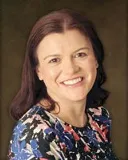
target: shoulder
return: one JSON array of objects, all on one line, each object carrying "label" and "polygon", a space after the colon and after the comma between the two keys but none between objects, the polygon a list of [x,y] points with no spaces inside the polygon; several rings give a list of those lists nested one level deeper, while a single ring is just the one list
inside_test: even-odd
[{"label": "shoulder", "polygon": [[88,109],[88,112],[93,116],[105,116],[103,117],[109,118],[110,116],[109,112],[105,107],[101,106],[93,108],[91,108]]},{"label": "shoulder", "polygon": [[[47,133],[50,129],[50,125],[48,117],[45,113],[40,107],[35,107],[34,105],[29,111],[24,114],[22,118],[18,121],[13,130],[12,137],[10,141],[9,154],[10,157],[17,157],[17,159],[16,160],[20,157],[20,155],[25,157],[26,159],[28,158],[41,157],[46,154],[45,152],[50,150],[49,147],[49,145],[47,139]],[[43,148],[40,149],[40,145],[41,147],[43,144]]]},{"label": "shoulder", "polygon": [[92,129],[97,133],[99,134],[96,136],[101,135],[97,138],[102,142],[104,141],[106,142],[110,142],[110,135],[111,125],[111,121],[109,113],[107,109],[102,106],[94,108],[89,108],[88,112],[89,122]]},{"label": "shoulder", "polygon": [[88,115],[91,122],[92,120],[97,122],[99,125],[103,125],[108,126],[110,127],[111,123],[111,120],[109,112],[105,107],[101,106],[93,108],[89,108],[88,111]]},{"label": "shoulder", "polygon": [[46,140],[47,136],[47,132],[52,130],[51,126],[51,122],[49,122],[49,118],[46,114],[44,110],[40,107],[34,106],[29,111],[25,113],[21,119],[17,122],[13,130],[12,137],[11,141],[12,141],[13,144],[12,145],[17,143],[18,145],[19,143],[21,148],[22,146],[21,142],[22,143],[24,143],[24,145],[28,147],[29,145],[33,147],[37,146],[37,142],[39,146],[39,142],[46,143],[45,141],[48,141]]},{"label": "shoulder", "polygon": [[[43,109],[41,109],[41,107],[34,106],[27,111],[29,112],[26,112],[16,124],[14,128],[13,134],[18,134],[20,136],[28,135],[29,133],[29,139],[32,136],[37,133],[41,132],[45,129],[49,127],[47,122],[49,121],[49,118],[45,113]],[[31,136],[30,135],[31,132]]]}]

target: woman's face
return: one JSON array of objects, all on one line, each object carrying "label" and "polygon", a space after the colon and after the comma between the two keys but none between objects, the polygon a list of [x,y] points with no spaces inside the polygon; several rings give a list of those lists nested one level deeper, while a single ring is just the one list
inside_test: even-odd
[{"label": "woman's face", "polygon": [[43,80],[47,88],[48,93],[55,101],[59,102],[64,101],[66,102],[71,101],[69,102],[85,100],[87,95],[91,89],[95,81],[97,72],[97,61],[94,55],[94,52],[91,44],[88,38],[83,35],[77,30],[73,29],[75,30],[68,30],[63,33],[52,33],[48,35],[42,40],[38,46],[37,51],[37,56],[39,63],[37,67],[37,74],[40,80]]}]

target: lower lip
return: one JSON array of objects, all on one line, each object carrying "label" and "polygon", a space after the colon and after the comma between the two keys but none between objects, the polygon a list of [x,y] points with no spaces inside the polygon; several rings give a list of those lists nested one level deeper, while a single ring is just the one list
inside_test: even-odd
[{"label": "lower lip", "polygon": [[77,87],[78,87],[82,85],[84,82],[84,77],[82,80],[77,83],[71,85],[67,85],[63,83],[61,83],[63,86],[68,87],[74,87],[72,88]]}]

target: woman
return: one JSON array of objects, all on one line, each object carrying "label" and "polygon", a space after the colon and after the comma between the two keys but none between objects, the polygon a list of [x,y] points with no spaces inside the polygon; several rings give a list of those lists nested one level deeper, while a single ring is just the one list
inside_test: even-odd
[{"label": "woman", "polygon": [[11,106],[11,114],[18,122],[14,129],[12,138],[10,142],[9,155],[9,159],[16,160],[34,160],[38,159],[43,160],[85,160],[113,160],[117,159],[112,149],[112,145],[110,137],[110,132],[111,122],[108,111],[103,106],[108,96],[108,92],[100,87],[105,82],[106,78],[103,66],[104,53],[102,45],[92,24],[85,16],[70,10],[62,9],[64,10],[55,11],[43,17],[36,23],[31,32],[27,44],[25,61],[23,68],[22,82],[20,90],[14,99]]}]

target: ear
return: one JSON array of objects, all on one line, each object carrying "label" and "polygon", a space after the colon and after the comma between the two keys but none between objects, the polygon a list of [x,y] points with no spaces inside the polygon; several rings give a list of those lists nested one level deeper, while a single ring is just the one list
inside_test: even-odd
[{"label": "ear", "polygon": [[37,67],[36,70],[37,75],[40,81],[44,80],[43,79],[42,73],[39,67]]}]

